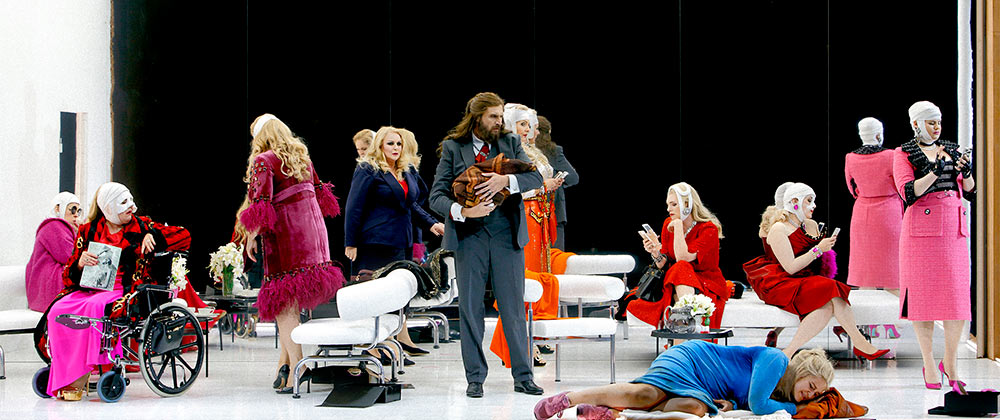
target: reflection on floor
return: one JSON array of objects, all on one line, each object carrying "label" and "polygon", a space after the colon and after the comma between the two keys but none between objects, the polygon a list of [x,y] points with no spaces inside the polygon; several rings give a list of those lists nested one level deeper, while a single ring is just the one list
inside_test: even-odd
[{"label": "reflection on floor", "polygon": [[[466,387],[458,342],[444,343],[435,351],[429,343],[420,346],[433,351],[430,355],[414,358],[417,363],[400,376],[401,381],[412,384],[415,389],[404,389],[401,401],[360,409],[315,407],[329,394],[330,386],[316,385],[298,401],[269,389],[276,369],[277,350],[264,325],[259,338],[231,340],[226,336],[224,351],[218,350],[218,333],[212,335],[210,345],[210,377],[200,377],[190,391],[177,398],[159,398],[147,387],[138,373],[128,375],[133,379],[122,400],[114,404],[103,403],[93,394],[82,403],[39,399],[31,390],[30,381],[34,372],[43,366],[29,345],[30,336],[0,336],[7,357],[6,380],[0,380],[0,419],[115,419],[146,418],[173,419],[198,418],[273,419],[341,418],[390,420],[397,419],[532,419],[531,409],[539,398],[512,392],[512,378],[496,357],[487,351],[490,368],[483,399],[469,399],[463,395]],[[944,391],[925,390],[922,382],[920,354],[911,328],[900,328],[901,339],[875,338],[875,345],[895,349],[896,359],[876,362],[873,370],[865,370],[856,362],[839,362],[834,385],[850,400],[869,407],[871,418],[924,418],[929,408],[943,404]],[[548,394],[608,384],[608,346],[604,343],[585,343],[562,345],[562,381],[556,384],[553,354],[547,367],[536,368],[536,381]],[[617,342],[617,380],[621,383],[643,374],[658,351],[648,328],[632,326],[628,340]],[[976,358],[969,346],[961,345],[958,370],[971,389],[1000,388],[1000,366],[994,361]],[[764,330],[737,330],[729,345],[761,345],[766,335]],[[846,349],[828,330],[812,341],[808,347],[820,346],[835,351]],[[942,330],[937,328],[935,338],[935,355],[942,356]],[[786,330],[779,339],[779,347],[789,341],[795,330]],[[487,346],[494,321],[487,323]],[[563,418],[573,418],[573,412]]]}]

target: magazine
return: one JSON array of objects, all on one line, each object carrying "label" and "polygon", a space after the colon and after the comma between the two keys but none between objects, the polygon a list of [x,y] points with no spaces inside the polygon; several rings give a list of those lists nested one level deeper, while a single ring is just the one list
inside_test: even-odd
[{"label": "magazine", "polygon": [[83,269],[80,281],[81,287],[109,291],[114,288],[122,248],[91,241],[87,251],[97,257],[98,261],[98,265],[86,266]]}]

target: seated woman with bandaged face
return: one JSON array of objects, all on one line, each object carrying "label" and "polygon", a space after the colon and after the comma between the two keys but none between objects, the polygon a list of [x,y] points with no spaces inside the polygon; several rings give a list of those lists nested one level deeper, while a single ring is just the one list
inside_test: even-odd
[{"label": "seated woman with bandaged face", "polygon": [[626,295],[627,310],[640,320],[654,326],[658,326],[665,313],[680,296],[701,293],[711,298],[716,308],[710,319],[710,328],[719,328],[724,310],[724,306],[730,295],[730,290],[719,267],[720,240],[723,236],[720,221],[704,205],[696,190],[684,181],[669,187],[666,201],[669,217],[664,221],[660,241],[654,236],[644,238],[643,244],[659,268],[667,267],[663,282],[663,297],[660,301],[652,302],[636,299],[637,289]]},{"label": "seated woman with bandaged face", "polygon": [[836,273],[835,255],[831,251],[836,242],[836,236],[824,238],[813,218],[816,193],[807,184],[787,182],[779,187],[775,194],[775,205],[768,207],[762,217],[759,234],[763,242],[765,254],[744,264],[743,268],[753,289],[764,302],[800,316],[800,324],[790,344],[783,351],[788,357],[825,328],[832,317],[836,318],[854,342],[854,355],[872,360],[887,354],[888,349],[877,349],[858,331],[848,297],[851,287],[832,278]]},{"label": "seated woman with bandaged face", "polygon": [[[89,376],[95,366],[111,363],[112,359],[122,355],[121,344],[117,344],[112,354],[101,354],[101,332],[94,328],[72,329],[55,321],[62,314],[73,314],[98,319],[110,313],[112,317],[118,315],[124,305],[123,294],[134,291],[139,284],[151,283],[150,263],[155,252],[187,249],[190,243],[190,235],[185,228],[167,226],[151,221],[148,217],[134,215],[136,208],[131,193],[124,185],[112,182],[104,184],[98,189],[85,223],[79,227],[72,255],[63,273],[63,283],[65,287],[47,310],[48,347],[51,360],[47,391],[50,395],[66,400],[80,400],[86,391]],[[91,241],[122,248],[112,290],[108,291],[81,287],[80,279],[85,267],[99,265],[98,256],[88,251]]]}]

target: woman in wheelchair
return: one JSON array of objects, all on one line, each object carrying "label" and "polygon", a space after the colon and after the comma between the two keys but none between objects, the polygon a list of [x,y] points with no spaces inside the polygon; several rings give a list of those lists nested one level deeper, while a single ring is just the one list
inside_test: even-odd
[{"label": "woman in wheelchair", "polygon": [[[51,358],[47,389],[49,395],[66,400],[80,400],[87,389],[89,376],[96,366],[112,363],[115,357],[123,356],[120,341],[109,354],[102,353],[101,332],[94,328],[74,329],[55,321],[60,315],[70,314],[94,318],[124,316],[127,307],[123,291],[134,292],[138,285],[152,282],[150,275],[151,262],[155,252],[187,249],[191,237],[185,228],[162,225],[142,216],[135,216],[136,207],[131,194],[125,186],[113,182],[104,184],[98,189],[85,224],[80,226],[74,246],[74,253],[63,273],[64,290],[59,294],[46,313],[48,354]],[[112,290],[108,291],[84,288],[79,284],[84,267],[98,265],[98,258],[87,250],[92,241],[121,248],[122,250]]]}]

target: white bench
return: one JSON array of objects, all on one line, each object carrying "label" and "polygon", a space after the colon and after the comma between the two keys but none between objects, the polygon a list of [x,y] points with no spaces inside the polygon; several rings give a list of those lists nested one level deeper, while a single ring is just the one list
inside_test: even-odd
[{"label": "white bench", "polygon": [[[776,307],[765,303],[751,290],[747,290],[741,299],[729,299],[726,304],[721,322],[721,326],[725,328],[755,328],[768,329],[781,327],[786,328],[794,328],[799,326],[799,317]],[[857,325],[863,329],[865,325],[892,324],[898,325],[910,323],[899,318],[899,301],[897,296],[883,290],[852,290],[848,298],[854,313]],[[832,318],[828,327],[840,325],[836,318]]]},{"label": "white bench", "polygon": [[[43,313],[28,309],[25,285],[25,265],[16,266],[0,266],[0,316],[0,335],[25,334],[32,334],[35,327],[43,315]],[[3,349],[0,345],[0,379],[5,379],[5,362]]]}]

